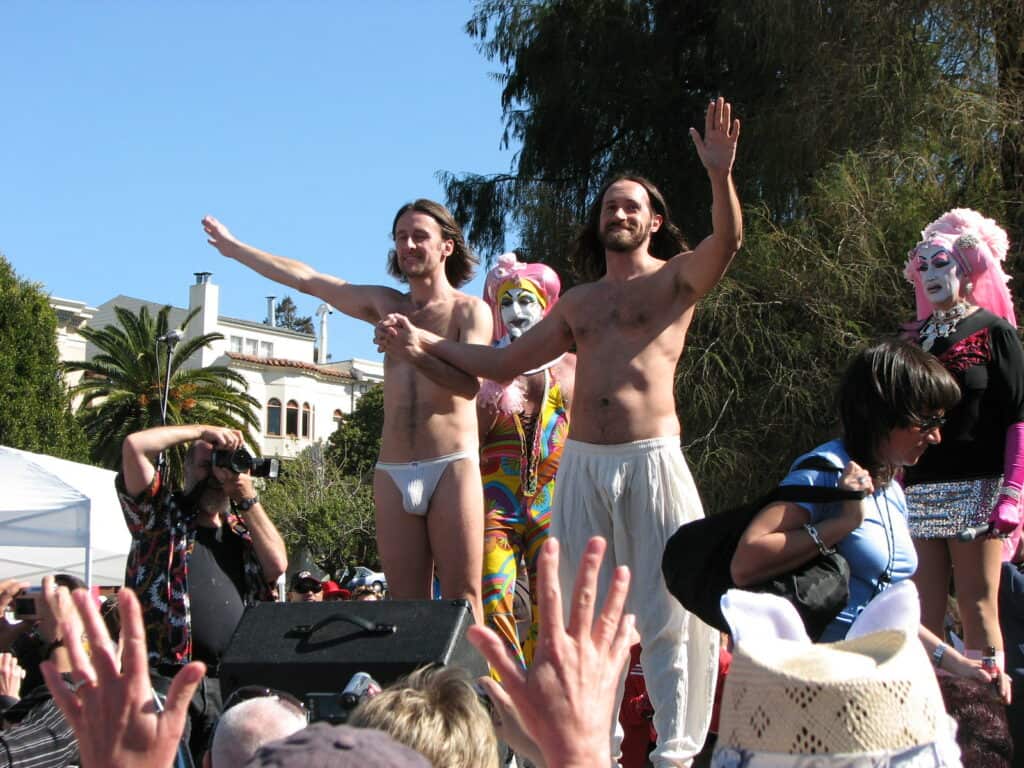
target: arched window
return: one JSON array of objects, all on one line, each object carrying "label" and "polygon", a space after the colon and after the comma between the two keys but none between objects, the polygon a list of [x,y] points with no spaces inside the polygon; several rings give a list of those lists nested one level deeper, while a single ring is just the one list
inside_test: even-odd
[{"label": "arched window", "polygon": [[310,405],[307,403],[303,403],[302,409],[301,436],[307,439],[310,435],[312,423],[312,413]]},{"label": "arched window", "polygon": [[297,401],[291,400],[287,402],[286,413],[286,435],[291,436],[298,436],[299,413],[299,407]]},{"label": "arched window", "polygon": [[273,398],[268,401],[267,408],[266,435],[281,435],[281,429],[282,408],[280,400]]}]

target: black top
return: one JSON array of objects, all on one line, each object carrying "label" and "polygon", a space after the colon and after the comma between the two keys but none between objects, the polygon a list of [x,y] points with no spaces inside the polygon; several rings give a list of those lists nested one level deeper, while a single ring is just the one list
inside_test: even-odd
[{"label": "black top", "polygon": [[190,558],[188,577],[193,649],[191,658],[217,665],[244,611],[244,569],[243,540],[225,527],[214,528],[198,526],[194,550]]},{"label": "black top", "polygon": [[[1024,420],[1024,353],[1015,327],[982,308],[960,321],[949,338],[937,338],[930,350],[956,378],[962,390],[961,402],[947,414],[947,421],[941,432],[941,443],[928,448],[917,465],[905,468],[905,485],[932,482],[946,482],[1002,475],[1006,432],[1010,425]],[[914,340],[920,344],[920,335]]]}]

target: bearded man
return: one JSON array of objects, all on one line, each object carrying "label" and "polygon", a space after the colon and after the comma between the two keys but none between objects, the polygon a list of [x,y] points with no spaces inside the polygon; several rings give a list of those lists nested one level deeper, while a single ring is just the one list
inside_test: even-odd
[{"label": "bearded man", "polygon": [[[739,120],[731,120],[731,105],[719,98],[707,107],[704,137],[693,127],[689,132],[711,183],[713,232],[691,251],[669,218],[667,205],[656,187],[641,176],[628,175],[615,178],[598,194],[572,259],[590,281],[569,290],[544,318],[514,343],[502,348],[457,343],[420,328],[403,315],[393,315],[377,326],[376,341],[390,355],[410,359],[428,353],[466,372],[505,381],[552,360],[575,345],[578,365],[569,436],[564,446],[550,532],[563,546],[562,590],[567,592],[574,581],[570,566],[579,560],[591,536],[607,538],[611,564],[628,566],[634,578],[626,609],[636,615],[659,743],[651,758],[654,766],[687,766],[702,747],[710,719],[718,651],[718,633],[681,608],[665,588],[660,566],[666,540],[680,525],[703,516],[700,500],[682,452],[674,395],[675,372],[697,302],[719,282],[742,242],[742,217],[731,174],[739,133]],[[603,568],[594,602],[599,605],[615,577],[613,568]]]}]

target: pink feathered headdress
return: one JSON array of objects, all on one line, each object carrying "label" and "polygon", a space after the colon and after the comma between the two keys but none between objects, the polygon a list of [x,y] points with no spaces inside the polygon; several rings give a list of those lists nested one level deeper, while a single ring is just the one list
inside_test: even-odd
[{"label": "pink feathered headdress", "polygon": [[[493,311],[493,341],[500,346],[509,343],[508,333],[501,316],[500,298],[502,293],[510,287],[524,287],[536,294],[542,306],[542,314],[546,316],[558,300],[561,288],[560,279],[553,269],[542,263],[519,262],[515,254],[510,252],[501,255],[496,266],[487,274],[484,290],[484,298]],[[479,399],[507,413],[519,413],[525,405],[525,393],[516,381],[504,387],[486,378],[481,385]]]},{"label": "pink feathered headdress", "polygon": [[494,322],[493,327],[493,341],[499,341],[508,334],[501,317],[500,296],[507,282],[518,288],[524,282],[528,282],[541,301],[545,316],[558,300],[561,288],[560,280],[557,273],[547,265],[540,263],[519,262],[515,253],[510,252],[501,255],[498,259],[497,265],[487,274],[484,290],[484,298],[492,310]]},{"label": "pink feathered headdress", "polygon": [[931,314],[933,308],[927,297],[921,281],[918,252],[924,246],[938,246],[950,253],[956,263],[961,280],[973,285],[967,297],[974,303],[1003,318],[1016,327],[1014,307],[1007,284],[1010,278],[1003,270],[1001,262],[1005,260],[1009,245],[1007,234],[995,221],[971,209],[952,209],[928,225],[922,233],[922,239],[909,253],[904,272],[905,278],[915,286],[917,315],[921,321]]}]

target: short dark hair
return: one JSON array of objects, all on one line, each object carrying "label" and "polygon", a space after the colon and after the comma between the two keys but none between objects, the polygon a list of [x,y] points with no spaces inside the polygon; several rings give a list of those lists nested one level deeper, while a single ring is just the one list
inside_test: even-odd
[{"label": "short dark hair", "polygon": [[631,172],[623,172],[613,176],[604,183],[588,210],[586,222],[577,235],[570,249],[569,262],[576,274],[585,281],[596,281],[606,273],[605,249],[600,238],[600,218],[603,198],[612,185],[621,181],[630,181],[640,185],[646,190],[652,212],[661,216],[663,220],[660,229],[651,236],[649,252],[655,257],[666,261],[681,252],[688,251],[689,247],[679,229],[671,220],[668,205],[658,188],[649,180],[641,175]]},{"label": "short dark hair", "polygon": [[880,444],[893,429],[925,421],[937,411],[949,411],[960,399],[960,386],[938,359],[907,341],[894,338],[882,341],[861,351],[848,366],[841,380],[838,397],[844,444],[852,459],[869,471],[873,477],[888,482],[898,468],[886,464],[879,454]]},{"label": "short dark hair", "polygon": [[[455,288],[459,288],[471,279],[479,262],[479,258],[474,254],[467,244],[461,229],[450,212],[443,205],[431,200],[421,198],[402,206],[394,216],[391,233],[393,239],[398,220],[406,213],[412,211],[425,214],[437,221],[444,239],[451,239],[454,243],[454,249],[445,262],[445,273],[449,283]],[[400,269],[396,250],[392,248],[388,255],[387,269],[389,274],[402,282],[407,282],[407,278]]]}]

